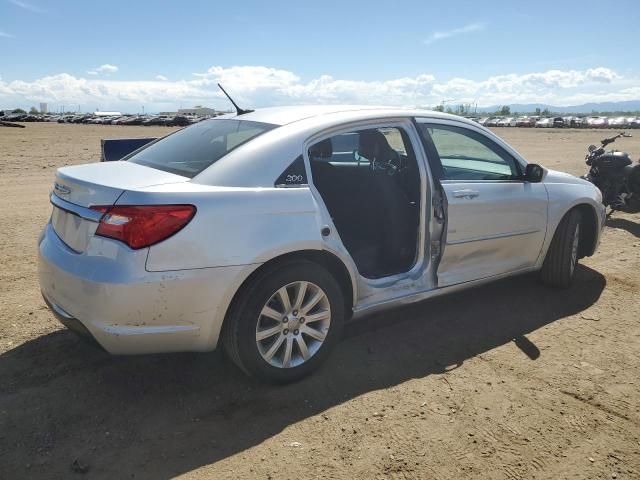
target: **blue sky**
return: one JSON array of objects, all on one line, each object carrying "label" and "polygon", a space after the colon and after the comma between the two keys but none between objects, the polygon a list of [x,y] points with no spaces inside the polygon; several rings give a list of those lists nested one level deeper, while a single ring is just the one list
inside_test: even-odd
[{"label": "blue sky", "polygon": [[541,102],[563,105],[595,101],[640,99],[640,46],[634,41],[640,17],[640,1],[620,0],[612,7],[601,1],[396,1],[222,1],[128,1],[0,0],[0,108],[46,101],[53,105],[80,104],[82,109],[119,109],[138,111],[143,104],[150,111],[195,103],[226,107],[215,88],[217,80],[246,103],[256,106],[297,103],[365,103],[411,105],[434,105],[444,100],[474,102],[484,105],[500,103]]}]

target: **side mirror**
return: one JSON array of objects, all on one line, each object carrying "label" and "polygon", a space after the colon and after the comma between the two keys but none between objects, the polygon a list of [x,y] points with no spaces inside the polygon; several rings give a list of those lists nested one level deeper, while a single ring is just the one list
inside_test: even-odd
[{"label": "side mirror", "polygon": [[531,183],[538,183],[542,180],[544,173],[543,167],[537,164],[527,164],[524,175],[524,180]]}]

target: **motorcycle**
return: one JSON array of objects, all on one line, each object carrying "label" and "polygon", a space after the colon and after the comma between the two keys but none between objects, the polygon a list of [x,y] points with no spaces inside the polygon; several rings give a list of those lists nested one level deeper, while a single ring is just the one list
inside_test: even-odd
[{"label": "motorcycle", "polygon": [[610,216],[615,210],[630,213],[640,213],[640,161],[634,164],[627,153],[614,150],[606,151],[605,147],[613,143],[619,138],[627,138],[632,136],[622,132],[615,136],[602,140],[600,148],[593,145],[588,146],[588,153],[585,158],[587,164],[590,168],[588,174],[581,177],[597,186],[602,193],[602,200],[604,205],[611,208]]}]

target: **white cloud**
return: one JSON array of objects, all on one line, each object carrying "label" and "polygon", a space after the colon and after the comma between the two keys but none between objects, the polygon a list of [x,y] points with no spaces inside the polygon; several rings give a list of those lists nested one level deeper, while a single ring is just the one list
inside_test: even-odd
[{"label": "white cloud", "polygon": [[38,13],[42,14],[47,12],[45,10],[35,5],[25,2],[21,0],[9,0],[10,2],[11,3],[25,10],[32,11],[30,12]]},{"label": "white cloud", "polygon": [[104,64],[92,70],[86,72],[87,74],[92,75],[97,75],[100,73],[104,73],[108,74],[112,73],[116,73],[119,69],[117,66],[109,64]]},{"label": "white cloud", "polygon": [[169,79],[166,76],[162,75],[156,75],[155,79],[162,81],[166,81]]},{"label": "white cloud", "polygon": [[437,31],[431,34],[424,42],[427,45],[437,41],[464,34],[481,31],[485,29],[486,25],[483,23],[478,22],[474,23],[468,24],[462,27],[456,28],[446,31]]},{"label": "white cloud", "polygon": [[321,104],[380,104],[402,106],[434,106],[446,99],[453,103],[477,103],[481,106],[515,103],[547,103],[560,106],[589,102],[631,100],[640,99],[639,79],[623,77],[614,70],[604,67],[597,67],[585,70],[552,70],[531,73],[498,75],[478,80],[463,78],[439,79],[427,73],[411,77],[367,81],[336,78],[328,74],[305,81],[294,73],[286,70],[262,66],[240,66],[228,67],[214,66],[202,73],[195,73],[191,79],[174,81],[164,80],[116,80],[101,78],[80,78],[64,73],[44,77],[31,81],[16,80],[8,81],[0,79],[0,104],[7,107],[31,105],[35,102],[47,102],[51,104],[82,104],[107,110],[138,111],[142,104],[147,111],[171,110],[180,105],[209,105],[220,109],[229,107],[228,102],[215,84],[221,83],[240,105],[248,107],[310,103]]},{"label": "white cloud", "polygon": [[104,64],[94,70],[99,73],[102,73],[100,72],[109,73],[114,73],[118,71],[119,69],[117,66],[109,64]]},{"label": "white cloud", "polygon": [[588,69],[586,72],[586,77],[591,80],[604,83],[609,83],[613,81],[621,78],[622,77],[612,70],[607,68],[599,67],[598,68]]},{"label": "white cloud", "polygon": [[0,37],[7,38],[15,38],[15,36],[6,32],[2,31],[0,31]]}]

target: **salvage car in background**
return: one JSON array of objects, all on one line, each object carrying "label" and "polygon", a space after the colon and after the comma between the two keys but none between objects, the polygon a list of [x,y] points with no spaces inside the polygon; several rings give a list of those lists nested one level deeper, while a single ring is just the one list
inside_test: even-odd
[{"label": "salvage car in background", "polygon": [[541,118],[535,122],[535,127],[538,128],[551,128],[555,125],[552,118]]},{"label": "salvage car in background", "polygon": [[592,128],[604,128],[608,127],[608,120],[610,120],[606,117],[599,117],[595,116],[597,117],[588,117],[586,121],[586,123],[587,127]]},{"label": "salvage car in background", "polygon": [[522,116],[516,119],[516,126],[519,127],[534,127],[535,125],[536,117]]},{"label": "salvage car in background", "polygon": [[515,127],[517,122],[515,121],[517,120],[513,117],[507,117],[498,121],[497,126],[504,127]]},{"label": "salvage car in background", "polygon": [[608,126],[612,128],[624,128],[629,126],[628,122],[627,117],[621,116],[617,117],[608,119]]},{"label": "salvage car in background", "polygon": [[70,328],[95,338],[107,351],[117,354],[211,350],[221,344],[242,371],[279,383],[296,380],[319,366],[339,339],[344,322],[371,312],[426,299],[515,274],[538,271],[547,284],[564,289],[572,283],[578,258],[594,254],[604,222],[604,211],[598,189],[582,179],[527,163],[513,148],[487,129],[461,117],[421,110],[313,106],[265,109],[206,120],[150,143],[120,161],[58,168],[51,199],[54,211],[39,240],[39,275],[42,294],[57,318]]},{"label": "salvage car in background", "polygon": [[560,117],[556,117],[554,118],[553,119],[553,125],[551,125],[555,128],[564,128],[566,125],[564,118]]},{"label": "salvage car in background", "polygon": [[584,119],[580,117],[572,116],[567,116],[569,117],[564,117],[565,125],[566,127],[575,128],[579,128],[583,126],[584,124]]}]

